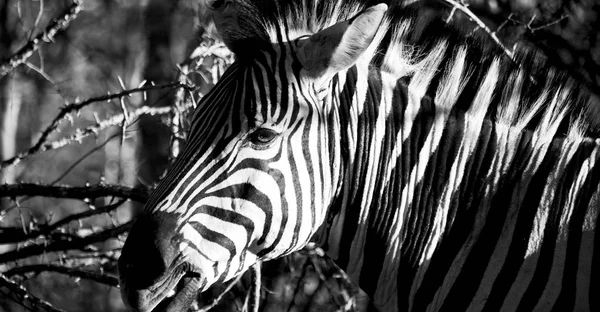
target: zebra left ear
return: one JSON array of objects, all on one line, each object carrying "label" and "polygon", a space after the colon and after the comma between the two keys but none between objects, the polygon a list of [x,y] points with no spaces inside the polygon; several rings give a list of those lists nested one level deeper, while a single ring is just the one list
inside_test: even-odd
[{"label": "zebra left ear", "polygon": [[253,40],[261,38],[261,28],[257,25],[261,24],[259,20],[260,14],[257,13],[255,7],[243,1],[229,0],[206,0],[206,6],[212,13],[215,25],[223,41],[227,46],[231,50],[235,53],[242,52],[247,48],[247,44]]},{"label": "zebra left ear", "polygon": [[338,23],[314,34],[307,39],[300,42],[297,52],[297,56],[303,67],[309,74],[313,78],[327,77],[352,66],[367,49],[375,37],[387,10],[387,5],[382,3],[369,8],[355,17],[351,19]]}]

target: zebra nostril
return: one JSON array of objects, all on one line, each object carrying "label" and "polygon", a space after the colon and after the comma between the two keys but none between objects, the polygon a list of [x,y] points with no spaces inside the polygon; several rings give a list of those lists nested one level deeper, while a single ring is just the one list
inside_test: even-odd
[{"label": "zebra nostril", "polygon": [[203,276],[198,272],[192,271],[188,271],[184,276],[184,278],[200,278]]}]

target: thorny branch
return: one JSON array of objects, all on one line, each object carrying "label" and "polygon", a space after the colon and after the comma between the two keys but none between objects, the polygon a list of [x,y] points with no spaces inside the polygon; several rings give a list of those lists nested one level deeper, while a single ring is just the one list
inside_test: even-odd
[{"label": "thorny branch", "polygon": [[[333,294],[337,293],[343,297],[342,302],[338,302],[342,307],[341,311],[354,311],[359,293],[359,289],[351,280],[349,276],[334,263],[332,259],[326,257],[324,251],[313,243],[309,243],[304,250],[307,252],[309,260],[314,268],[322,283],[324,283],[328,290]],[[341,286],[341,291],[332,286],[330,280],[327,275],[331,275]],[[325,274],[322,268],[326,268],[335,273]]]},{"label": "thorny branch", "polygon": [[62,108],[61,110],[48,127],[47,126],[40,137],[34,145],[26,151],[19,154],[9,159],[0,162],[0,170],[12,165],[30,156],[37,153],[59,148],[74,142],[80,141],[84,138],[92,134],[96,134],[103,129],[113,125],[123,124],[127,121],[134,120],[138,117],[145,114],[163,114],[171,112],[172,108],[168,107],[153,108],[145,106],[131,112],[126,112],[113,116],[106,120],[88,128],[78,129],[74,135],[52,142],[47,142],[48,137],[56,130],[61,122],[80,110],[84,107],[97,102],[116,100],[135,93],[171,88],[183,88],[191,91],[193,87],[177,82],[173,83],[153,86],[146,86],[133,89],[125,90],[119,93],[106,95],[92,98],[82,101],[69,104]]},{"label": "thorny branch", "polygon": [[512,13],[508,16],[507,20],[508,20],[518,25],[520,25],[524,27],[530,31],[532,33],[536,32],[537,31],[554,25],[559,23],[563,20],[569,17],[569,15],[564,15],[557,19],[553,21],[551,21],[542,25],[534,27],[532,25],[535,20],[536,16],[535,14],[533,15],[528,23],[525,23],[521,21],[514,18]]},{"label": "thorny branch", "polygon": [[0,185],[0,198],[15,198],[19,196],[37,196],[57,198],[84,199],[90,199],[102,197],[114,197],[127,198],[144,204],[148,197],[148,190],[139,188],[133,188],[117,185],[100,185],[76,187],[70,186],[47,185],[31,183],[21,183],[19,184],[10,184]]},{"label": "thorny branch", "polygon": [[[181,142],[184,139],[182,135],[183,125],[184,119],[183,112],[187,110],[186,106],[190,106],[186,100],[184,88],[178,88],[175,97],[175,103],[171,119],[171,128],[172,136],[170,150],[170,156],[173,160],[179,155]],[[178,66],[180,72],[178,76],[178,82],[183,85],[187,83],[190,70],[189,68],[189,64],[182,64]]]},{"label": "thorny branch", "polygon": [[[205,83],[215,85],[227,65],[233,63],[234,59],[231,53],[223,43],[219,43],[209,37],[203,37],[202,41],[186,59],[177,66],[179,71],[178,82],[183,85],[191,84],[190,74],[194,73],[199,75],[203,78]],[[172,136],[170,144],[170,156],[173,160],[178,156],[183,141],[185,141],[185,126],[184,121],[190,117],[185,114],[194,108],[197,103],[194,97],[194,92],[199,94],[200,98],[203,96],[199,91],[193,92],[184,88],[178,88],[175,96],[174,107],[171,120],[171,128]],[[203,72],[204,66],[204,62],[207,57],[212,57],[214,64],[211,69],[211,78]]]},{"label": "thorny branch", "polygon": [[251,279],[252,283],[248,293],[249,298],[248,303],[248,312],[258,312],[259,310],[262,283],[261,282],[261,274],[262,264],[259,260],[256,264],[251,267]]},{"label": "thorny branch", "polygon": [[73,0],[72,5],[63,12],[60,18],[55,19],[48,25],[44,31],[36,36],[27,43],[13,55],[9,58],[0,62],[0,78],[4,76],[18,66],[22,64],[38,50],[42,42],[53,42],[56,34],[67,29],[69,25],[77,16],[79,12],[83,9],[81,0]]},{"label": "thorny branch", "polygon": [[88,250],[83,253],[71,254],[61,254],[57,262],[62,263],[60,264],[72,267],[79,266],[93,265],[102,264],[100,265],[109,264],[116,264],[122,248],[115,248],[107,251],[98,251]]},{"label": "thorny branch", "polygon": [[130,230],[133,220],[124,224],[85,236],[63,234],[56,239],[51,240],[47,243],[42,245],[34,245],[28,246],[15,250],[0,254],[0,264],[14,261],[40,255],[51,252],[62,252],[70,250],[81,250],[93,244],[106,241],[107,239],[114,238]]},{"label": "thorny branch", "polygon": [[70,215],[50,225],[38,225],[38,229],[29,232],[25,232],[22,227],[14,227],[0,228],[0,244],[5,244],[16,243],[35,239],[39,237],[43,237],[60,228],[74,221],[77,221],[97,215],[108,213],[115,210],[125,202],[125,200],[121,200],[116,203],[95,209],[91,209],[80,213]]},{"label": "thorny branch", "polygon": [[[146,190],[124,188],[102,185],[96,186],[74,187],[32,184],[20,184],[0,186],[0,198],[8,197],[14,200],[20,196],[41,196],[83,199],[110,196],[121,198],[119,202],[106,206],[71,215],[49,225],[33,223],[28,230],[22,227],[0,228],[0,243],[20,243],[20,247],[16,250],[0,255],[0,263],[7,263],[45,254],[52,253],[58,257],[53,264],[46,263],[15,267],[6,273],[12,275],[22,275],[50,271],[87,279],[117,287],[117,279],[103,274],[80,270],[82,265],[115,263],[118,255],[117,249],[109,252],[98,251],[93,244],[116,238],[128,231],[132,222],[93,234],[85,236],[70,233],[67,226],[72,222],[80,221],[85,218],[110,212],[116,209],[127,199],[142,202],[146,201],[148,194]],[[123,92],[74,102],[63,107],[35,144],[27,151],[0,163],[0,169],[9,166],[31,155],[79,142],[88,136],[96,135],[102,130],[112,126],[124,127],[134,122],[142,115],[163,115],[170,114],[181,121],[185,118],[184,114],[195,106],[197,102],[194,97],[198,91],[192,86],[188,75],[197,72],[205,57],[212,55],[219,57],[212,44],[196,50],[182,70],[177,82],[155,86],[142,86],[135,89],[125,90],[122,81]],[[97,120],[96,124],[83,128],[76,129],[72,135],[53,141],[47,141],[50,136],[64,120],[72,119],[81,109],[93,103],[104,101],[121,100],[132,93],[145,91],[172,88],[177,90],[177,101],[175,107],[144,107],[131,111],[126,111],[103,120]],[[227,63],[231,63],[232,59],[220,63],[222,68]],[[213,81],[208,81],[214,84],[218,78],[213,74]],[[212,305],[216,305],[222,298],[217,298]],[[186,127],[182,124],[178,124],[180,130]],[[229,288],[233,287],[237,282],[232,282]],[[38,310],[42,306],[35,306]],[[219,46],[222,50],[227,48]]]},{"label": "thorny branch", "polygon": [[239,282],[243,275],[244,274],[239,274],[236,278],[229,282],[229,283],[225,289],[215,298],[214,298],[212,302],[198,310],[196,311],[199,312],[207,312],[209,311],[219,304],[223,297]]},{"label": "thorny branch", "polygon": [[442,0],[451,5],[452,9],[446,21],[449,22],[452,18],[457,10],[463,12],[472,21],[477,24],[478,27],[484,30],[487,34],[503,51],[511,60],[515,61],[514,56],[514,49],[512,51],[505,46],[497,36],[497,32],[505,26],[509,21],[517,25],[521,25],[532,33],[559,23],[570,16],[568,15],[564,15],[557,19],[539,26],[532,26],[536,18],[535,14],[530,18],[529,22],[523,22],[513,17],[513,13],[509,14],[505,21],[498,26],[496,30],[492,31],[475,13],[468,8],[469,4],[464,1],[466,0]]},{"label": "thorny branch", "polygon": [[[37,311],[58,312],[65,312],[65,311],[54,307],[49,303],[36,297],[28,292],[24,287],[11,280],[7,278],[4,274],[0,273],[0,294],[1,294],[14,301],[26,308],[31,307],[35,307]],[[5,287],[8,291],[4,291]]]},{"label": "thorny branch", "polygon": [[[120,114],[114,115],[91,126],[77,129],[73,135],[59,139],[55,141],[44,143],[36,153],[57,149],[77,142],[80,143],[85,138],[92,135],[98,135],[101,131],[110,127],[120,125],[122,127],[126,118],[125,114],[121,113]],[[142,115],[164,115],[169,114],[173,111],[173,107],[152,107],[144,106],[128,113],[127,117],[128,121],[125,126],[130,125]],[[33,154],[24,155],[24,156],[27,157]]]},{"label": "thorny branch", "polygon": [[510,59],[514,61],[514,56],[513,52],[504,45],[497,36],[496,31],[492,31],[490,28],[469,9],[467,4],[462,0],[454,1],[456,0],[442,0],[449,4],[453,7],[448,20],[449,21],[453,15],[456,10],[459,10],[465,14],[474,22],[487,33],[490,37],[504,52]]},{"label": "thorny branch", "polygon": [[3,273],[5,276],[10,277],[18,275],[22,276],[28,274],[33,274],[35,275],[44,272],[54,272],[70,276],[70,277],[86,279],[110,286],[117,287],[119,286],[118,278],[113,276],[82,269],[74,268],[51,264],[37,264],[33,265],[28,265],[16,267]]}]

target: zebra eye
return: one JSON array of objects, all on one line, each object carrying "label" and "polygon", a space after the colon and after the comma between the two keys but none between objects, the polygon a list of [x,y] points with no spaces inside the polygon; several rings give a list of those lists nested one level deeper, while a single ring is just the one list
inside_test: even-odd
[{"label": "zebra eye", "polygon": [[259,128],[250,134],[248,138],[251,143],[257,146],[262,147],[269,144],[270,143],[277,137],[278,133],[270,129],[266,128]]}]

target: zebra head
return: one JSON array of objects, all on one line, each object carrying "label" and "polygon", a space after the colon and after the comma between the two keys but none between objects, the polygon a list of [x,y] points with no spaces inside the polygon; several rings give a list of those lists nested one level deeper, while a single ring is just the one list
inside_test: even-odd
[{"label": "zebra head", "polygon": [[[201,101],[194,115],[187,145],[169,172],[156,189],[130,232],[119,260],[120,283],[124,302],[135,310],[150,311],[160,304],[170,311],[182,311],[197,294],[215,283],[228,280],[243,272],[257,261],[276,258],[302,248],[311,238],[322,223],[338,188],[340,172],[339,128],[330,127],[337,119],[329,93],[332,77],[357,63],[373,44],[387,9],[386,4],[377,5],[314,33],[301,36],[286,31],[285,27],[261,26],[258,13],[244,12],[248,8],[237,2],[212,1],[217,26],[226,43],[237,54],[237,61],[229,68],[220,81]],[[246,16],[256,16],[257,21],[237,18],[241,11]],[[277,36],[277,42],[263,38]],[[169,293],[175,294],[171,300],[165,300]]]}]

